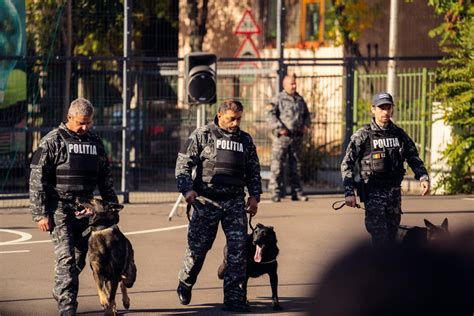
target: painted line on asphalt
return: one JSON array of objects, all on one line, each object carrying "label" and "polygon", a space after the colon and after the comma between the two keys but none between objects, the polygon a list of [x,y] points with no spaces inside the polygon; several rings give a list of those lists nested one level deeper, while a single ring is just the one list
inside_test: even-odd
[{"label": "painted line on asphalt", "polygon": [[156,232],[166,231],[179,229],[184,228],[185,228],[189,225],[179,225],[181,226],[177,226],[162,228],[147,230],[138,231],[132,232],[124,233],[124,235],[129,235],[142,234]]},{"label": "painted line on asphalt", "polygon": [[474,198],[462,198],[463,200],[474,201]]},{"label": "painted line on asphalt", "polygon": [[0,242],[0,246],[9,244],[23,242],[32,238],[32,236],[31,234],[16,230],[4,229],[0,229],[0,233],[2,232],[20,235],[20,238],[13,240],[4,242]]},{"label": "painted line on asphalt", "polygon": [[[154,229],[148,230],[136,231],[124,233],[124,235],[131,235],[142,234],[173,230],[185,228],[189,225],[179,225],[181,226],[176,226],[161,228]],[[31,244],[46,243],[51,242],[51,240],[28,241],[20,241],[23,237],[21,238],[16,240],[5,242],[0,243],[0,246],[19,245]],[[9,231],[7,232],[13,233],[29,235],[29,240],[33,237],[29,234],[18,231],[8,230],[4,229],[0,229],[0,232],[5,231]]]},{"label": "painted line on asphalt", "polygon": [[30,252],[30,250],[17,250],[13,251],[4,251],[0,252],[0,254],[15,253],[19,253]]}]

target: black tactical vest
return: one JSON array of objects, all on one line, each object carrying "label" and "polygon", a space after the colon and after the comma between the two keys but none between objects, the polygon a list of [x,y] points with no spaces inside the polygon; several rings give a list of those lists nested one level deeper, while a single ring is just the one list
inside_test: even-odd
[{"label": "black tactical vest", "polygon": [[388,183],[398,184],[402,181],[405,171],[403,164],[403,145],[400,130],[397,128],[390,130],[373,130],[367,125],[367,130],[369,134],[368,141],[370,144],[366,143],[365,150],[360,161],[361,167],[361,176],[366,182],[371,179],[378,178]]},{"label": "black tactical vest", "polygon": [[212,155],[216,160],[207,160],[203,162],[202,178],[203,182],[207,183],[229,185],[244,187],[245,185],[245,151],[248,145],[239,136],[232,134],[228,135],[221,132],[214,126],[211,126],[211,134],[214,141],[214,145],[215,155]]},{"label": "black tactical vest", "polygon": [[97,184],[98,180],[99,159],[98,152],[99,145],[95,142],[82,142],[74,138],[63,129],[59,128],[59,134],[66,144],[67,160],[63,163],[57,166],[56,171],[56,188],[62,192],[75,192],[80,191],[93,192]]}]

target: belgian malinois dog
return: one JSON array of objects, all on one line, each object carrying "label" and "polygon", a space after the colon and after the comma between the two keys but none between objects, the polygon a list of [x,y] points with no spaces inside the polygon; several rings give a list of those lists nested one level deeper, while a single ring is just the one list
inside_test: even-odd
[{"label": "belgian malinois dog", "polygon": [[401,244],[406,246],[423,244],[435,242],[438,240],[446,239],[449,235],[448,224],[448,220],[449,219],[445,218],[441,225],[436,225],[432,223],[428,220],[424,218],[425,227],[402,225],[399,226],[397,234],[397,242]]},{"label": "belgian malinois dog", "polygon": [[97,286],[100,303],[104,310],[104,315],[116,315],[116,308],[115,297],[119,283],[121,288],[123,305],[127,310],[130,305],[130,299],[127,293],[127,289],[132,287],[136,279],[136,274],[137,270],[134,261],[134,252],[130,241],[126,238],[117,225],[119,221],[119,212],[124,206],[120,204],[108,203],[99,199],[85,199],[79,198],[75,200],[77,205],[80,209],[91,211],[92,215],[89,218],[89,227],[83,234],[90,234],[88,245],[88,257],[95,281]]}]

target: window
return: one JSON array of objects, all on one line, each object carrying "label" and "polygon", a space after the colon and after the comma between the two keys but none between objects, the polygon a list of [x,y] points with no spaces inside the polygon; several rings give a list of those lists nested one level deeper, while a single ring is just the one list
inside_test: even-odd
[{"label": "window", "polygon": [[325,0],[302,0],[301,3],[300,35],[300,42],[298,47],[311,48],[317,48],[322,45],[324,45],[325,25],[324,21],[325,7]]}]

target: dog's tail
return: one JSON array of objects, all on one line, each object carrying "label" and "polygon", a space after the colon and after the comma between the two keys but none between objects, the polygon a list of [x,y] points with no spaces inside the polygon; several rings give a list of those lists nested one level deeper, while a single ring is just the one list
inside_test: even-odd
[{"label": "dog's tail", "polygon": [[137,270],[135,263],[132,261],[127,268],[126,272],[125,274],[121,276],[123,284],[128,288],[134,287],[133,286],[136,280],[136,276]]},{"label": "dog's tail", "polygon": [[225,262],[222,262],[218,269],[218,270],[217,274],[219,279],[223,280],[224,278],[226,266]]}]

